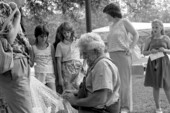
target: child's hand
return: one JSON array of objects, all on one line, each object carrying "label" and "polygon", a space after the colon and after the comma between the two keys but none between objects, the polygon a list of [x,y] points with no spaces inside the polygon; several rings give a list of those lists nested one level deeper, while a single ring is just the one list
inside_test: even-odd
[{"label": "child's hand", "polygon": [[158,51],[159,53],[159,50],[153,49],[149,52],[151,52],[153,54],[157,53]]},{"label": "child's hand", "polygon": [[162,47],[160,48],[159,49],[160,52],[165,52],[165,48]]}]

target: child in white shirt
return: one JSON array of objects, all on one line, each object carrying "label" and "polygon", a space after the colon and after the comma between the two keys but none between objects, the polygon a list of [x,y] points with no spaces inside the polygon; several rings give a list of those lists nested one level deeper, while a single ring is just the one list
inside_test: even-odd
[{"label": "child in white shirt", "polygon": [[[46,27],[45,25],[38,25],[35,29],[34,33],[36,40],[35,45],[32,46],[33,50],[32,53],[32,66],[34,65],[35,73],[35,77],[43,83],[47,85],[50,88],[55,91],[56,91],[55,82],[55,73],[54,64],[55,66],[54,53],[55,53],[54,48],[52,44],[48,43],[48,38],[49,32]],[[35,63],[35,65],[33,64]]]},{"label": "child in white shirt", "polygon": [[60,36],[61,40],[57,45],[55,56],[57,59],[57,68],[59,80],[59,84],[62,85],[64,91],[67,90],[73,90],[78,89],[79,82],[81,82],[81,79],[78,78],[82,78],[83,74],[81,72],[83,65],[83,61],[84,60],[80,59],[80,54],[79,49],[77,46],[73,28],[68,22],[64,22],[59,26],[60,28]]}]

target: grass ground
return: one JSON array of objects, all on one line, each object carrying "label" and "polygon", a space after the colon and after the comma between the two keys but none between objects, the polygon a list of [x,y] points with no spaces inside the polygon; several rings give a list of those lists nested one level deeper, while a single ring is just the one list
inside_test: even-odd
[{"label": "grass ground", "polygon": [[[145,76],[143,75],[133,75],[133,113],[155,113],[155,106],[152,94],[152,88],[148,87],[144,87],[144,80]],[[161,89],[160,92],[160,105],[164,113],[170,113],[170,104],[169,104],[163,89]]]}]

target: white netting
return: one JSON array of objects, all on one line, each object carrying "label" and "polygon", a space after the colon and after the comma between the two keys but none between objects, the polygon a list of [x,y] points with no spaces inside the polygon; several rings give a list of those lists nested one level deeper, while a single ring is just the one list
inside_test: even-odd
[{"label": "white netting", "polygon": [[32,98],[33,106],[34,113],[77,113],[79,112],[75,110],[75,109],[71,107],[71,105],[58,94],[47,87],[38,80],[33,76],[31,76],[31,80],[30,82]]}]

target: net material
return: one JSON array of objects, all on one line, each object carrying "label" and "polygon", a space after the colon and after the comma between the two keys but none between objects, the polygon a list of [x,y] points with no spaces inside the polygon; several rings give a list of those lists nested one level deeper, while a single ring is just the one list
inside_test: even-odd
[{"label": "net material", "polygon": [[31,85],[31,93],[32,97],[33,109],[34,113],[78,113],[78,111],[71,107],[71,106],[68,101],[64,100],[61,96],[61,95],[58,94],[47,87],[38,80],[33,76],[31,76],[30,87]]}]

